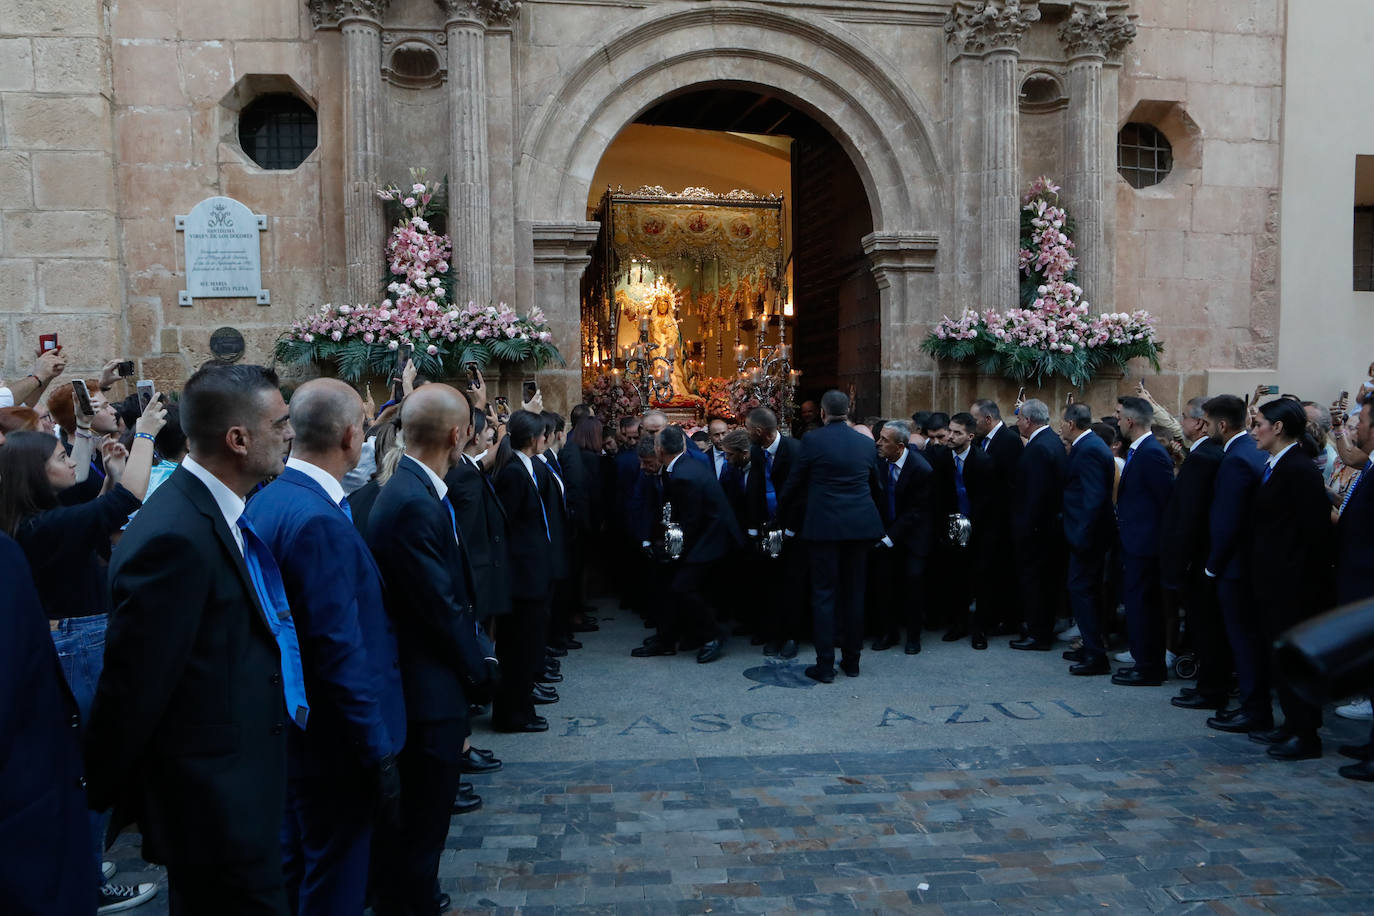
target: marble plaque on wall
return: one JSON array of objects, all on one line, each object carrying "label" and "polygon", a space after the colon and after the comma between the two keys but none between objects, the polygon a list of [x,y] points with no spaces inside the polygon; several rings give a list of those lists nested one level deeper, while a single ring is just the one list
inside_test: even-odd
[{"label": "marble plaque on wall", "polygon": [[270,305],[270,293],[262,287],[259,233],[267,228],[267,216],[253,214],[248,207],[232,198],[218,196],[205,199],[195,206],[189,215],[175,217],[176,229],[184,232],[186,289],[179,293],[178,304],[189,307],[196,298],[254,298],[258,304]]}]

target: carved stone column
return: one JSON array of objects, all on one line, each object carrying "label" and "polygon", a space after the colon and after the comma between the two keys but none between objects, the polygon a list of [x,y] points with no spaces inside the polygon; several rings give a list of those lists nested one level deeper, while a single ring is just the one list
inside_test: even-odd
[{"label": "carved stone column", "polygon": [[[1018,67],[1020,41],[1026,30],[1041,17],[1036,0],[956,0],[945,25],[947,37],[953,46],[956,64],[965,56],[982,58],[982,85],[978,102],[981,131],[981,262],[980,307],[1003,309],[1017,305],[1017,248],[1019,229],[1019,146]],[[956,121],[965,113],[954,111]]]},{"label": "carved stone column", "polygon": [[880,319],[884,331],[881,349],[880,410],[886,416],[900,416],[908,412],[910,404],[930,402],[930,375],[919,345],[928,329],[930,316],[937,314],[940,306],[939,281],[936,271],[940,242],[938,235],[928,233],[888,232],[879,230],[864,236],[861,242],[879,292],[881,306]]},{"label": "carved stone column", "polygon": [[535,304],[544,311],[554,337],[553,342],[569,363],[565,369],[544,369],[540,375],[540,384],[547,409],[565,412],[580,401],[582,392],[580,283],[582,275],[591,260],[591,250],[598,237],[600,226],[599,222],[534,222],[532,226]]},{"label": "carved stone column", "polygon": [[358,303],[375,299],[383,256],[385,229],[381,203],[377,196],[382,156],[381,73],[381,22],[391,0],[308,0],[313,23],[317,29],[338,27],[342,35],[345,65],[343,80],[344,141],[345,241],[349,302]]},{"label": "carved stone column", "polygon": [[1114,149],[1109,137],[1115,124],[1115,105],[1109,111],[1104,100],[1103,67],[1109,58],[1116,58],[1136,33],[1135,17],[1125,14],[1126,4],[1078,1],[1059,31],[1069,65],[1068,74],[1069,105],[1066,126],[1065,201],[1076,222],[1075,253],[1078,259],[1078,277],[1088,302],[1099,311],[1112,310],[1114,292],[1106,242],[1106,195],[1110,193],[1108,179],[1113,174]]},{"label": "carved stone column", "polygon": [[453,241],[453,261],[456,271],[456,301],[490,302],[492,294],[491,201],[488,135],[485,31],[489,23],[508,23],[518,14],[519,4],[510,0],[438,0],[447,16],[448,74],[450,125],[449,228]]}]

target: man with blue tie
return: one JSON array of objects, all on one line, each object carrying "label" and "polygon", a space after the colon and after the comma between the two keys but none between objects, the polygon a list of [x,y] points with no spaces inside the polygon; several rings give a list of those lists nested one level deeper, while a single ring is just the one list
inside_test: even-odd
[{"label": "man with blue tie", "polygon": [[337,379],[314,379],[298,388],[289,406],[296,439],[284,473],[249,502],[245,515],[277,559],[299,637],[306,688],[313,704],[309,730],[287,730],[288,800],[282,831],[282,856],[291,911],[299,916],[359,913],[364,908],[374,817],[396,817],[400,791],[396,758],[405,742],[405,714],[395,634],[386,613],[381,575],[364,540],[354,527],[341,480],[360,458],[365,422],[363,402],[353,389]]},{"label": "man with blue tie", "polygon": [[708,421],[707,429],[711,445],[710,449],[706,453],[710,457],[715,477],[720,480],[725,473],[728,465],[728,461],[723,442],[725,436],[729,430],[729,424],[721,417],[711,417]]},{"label": "man with blue tie", "polygon": [[1063,531],[1061,519],[1062,485],[1067,459],[1062,441],[1049,425],[1050,414],[1048,405],[1037,399],[1030,399],[1021,404],[1016,428],[1026,442],[1017,463],[1013,487],[1015,498],[1011,519],[1017,584],[1022,600],[1025,635],[1009,644],[1012,649],[1027,651],[1051,651],[1053,647],[1055,610],[1062,573],[1057,558],[1062,555]]},{"label": "man with blue tie", "polygon": [[[1367,460],[1356,480],[1350,484],[1338,510],[1336,562],[1337,607],[1374,598],[1374,478],[1374,460]],[[1355,758],[1357,762],[1339,767],[1339,774],[1346,778],[1374,783],[1374,731],[1370,741],[1361,745],[1344,745],[1340,750],[1343,755]],[[1353,445],[1367,455],[1374,453],[1374,400],[1367,400],[1362,407]]]},{"label": "man with blue tie", "polygon": [[1092,431],[1092,413],[1087,404],[1072,404],[1064,412],[1063,434],[1071,443],[1062,496],[1063,532],[1070,550],[1067,587],[1071,609],[1083,640],[1082,650],[1065,654],[1074,663],[1069,669],[1071,674],[1081,676],[1110,674],[1111,670],[1101,633],[1098,605],[1106,557],[1115,536],[1112,495],[1116,464],[1106,443]]},{"label": "man with blue tie", "polygon": [[286,729],[308,726],[309,704],[302,675],[299,644],[275,560],[243,514],[245,496],[266,478],[280,473],[294,433],[274,372],[259,366],[211,364],[197,371],[183,387],[179,408],[190,451],[179,467],[145,503],[114,550],[110,566],[112,602],[104,659],[87,736],[88,801],[94,811],[114,807],[111,833],[136,820],[142,833],[144,859],[167,865],[171,914],[286,914],[287,906],[281,863],[280,831],[286,795]]},{"label": "man with blue tie", "polygon": [[1210,546],[1204,574],[1216,582],[1218,599],[1240,686],[1240,706],[1207,719],[1207,727],[1228,732],[1264,731],[1273,728],[1272,707],[1264,661],[1265,649],[1261,641],[1250,584],[1250,567],[1247,543],[1251,522],[1251,507],[1266,461],[1247,430],[1246,402],[1234,395],[1222,395],[1209,399],[1203,406],[1208,418],[1211,437],[1221,445],[1224,453],[1216,475],[1209,518]]},{"label": "man with blue tie", "polygon": [[499,669],[477,627],[472,574],[444,481],[471,435],[468,401],[448,385],[431,383],[405,398],[401,410],[407,452],[378,496],[369,518],[367,540],[387,585],[387,608],[396,630],[407,719],[405,746],[398,759],[402,786],[400,820],[394,830],[380,824],[373,842],[375,909],[377,916],[434,912],[438,867],[460,781],[460,754],[470,730],[467,718],[468,701],[480,701]]},{"label": "man with blue tie", "polygon": [[[781,435],[777,415],[767,407],[756,407],[747,414],[745,427],[752,444],[750,466],[763,470],[757,474],[750,474],[746,482],[747,516],[746,532],[751,539],[771,530],[796,531],[805,510],[803,493],[791,508],[789,517],[779,516],[779,497],[800,458],[801,444],[797,439]],[[762,654],[790,659],[798,653],[797,642],[805,632],[806,580],[805,544],[794,537],[785,537],[779,558],[761,557],[772,573],[765,577],[779,586],[768,589],[763,601],[762,635],[765,641]]]},{"label": "man with blue tie", "polygon": [[879,634],[872,645],[873,651],[883,651],[899,643],[902,625],[907,627],[906,654],[920,653],[924,606],[922,582],[933,536],[931,509],[933,471],[921,453],[909,444],[911,429],[905,421],[895,420],[886,422],[878,431],[877,446],[883,498],[878,502],[886,534],[875,544],[872,556],[874,598],[870,605],[878,610]]},{"label": "man with blue tie", "polygon": [[1135,666],[1119,670],[1111,677],[1114,684],[1126,686],[1160,686],[1166,677],[1165,638],[1159,559],[1161,521],[1174,485],[1173,460],[1151,432],[1154,410],[1148,401],[1139,397],[1120,397],[1116,413],[1121,433],[1129,445],[1118,488],[1117,519],[1122,559],[1122,580],[1128,639]]}]

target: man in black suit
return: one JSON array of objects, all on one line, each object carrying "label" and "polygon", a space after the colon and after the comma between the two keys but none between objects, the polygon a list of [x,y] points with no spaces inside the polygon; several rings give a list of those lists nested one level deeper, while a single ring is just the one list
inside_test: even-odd
[{"label": "man in black suit", "polygon": [[1092,431],[1092,413],[1087,404],[1072,404],[1064,412],[1063,436],[1071,441],[1063,488],[1062,509],[1064,535],[1069,547],[1068,591],[1071,608],[1083,640],[1082,649],[1064,653],[1074,664],[1069,668],[1072,675],[1089,676],[1111,673],[1099,622],[1098,604],[1106,557],[1116,536],[1112,499],[1116,465],[1107,444]]},{"label": "man in black suit", "polygon": [[697,663],[710,663],[722,655],[724,642],[711,601],[703,592],[712,572],[742,541],[733,513],[719,482],[713,477],[709,466],[685,457],[687,441],[680,427],[668,426],[658,434],[658,454],[665,471],[664,498],[672,506],[671,517],[683,530],[683,545],[681,557],[673,562],[670,590],[674,604],[672,619],[659,627],[658,644],[664,647],[677,640],[700,645]]},{"label": "man in black suit", "polygon": [[[970,628],[970,603],[982,594],[978,591],[980,580],[989,576],[999,560],[990,556],[985,521],[990,508],[995,471],[991,457],[974,446],[975,422],[971,414],[959,412],[949,419],[943,446],[932,440],[925,452],[934,473],[935,485],[933,526],[937,544],[942,544],[940,568],[947,573],[941,576],[949,626],[941,640],[948,642],[959,641],[968,636],[974,649],[985,650],[987,629],[995,622],[980,605]],[[969,519],[971,531],[967,545],[959,546],[948,539],[949,515],[960,514]]]},{"label": "man in black suit", "polygon": [[1232,663],[1214,582],[1204,574],[1209,542],[1208,519],[1216,474],[1223,457],[1222,447],[1209,436],[1204,397],[1190,399],[1179,422],[1191,448],[1180,470],[1160,523],[1160,573],[1166,599],[1183,607],[1192,650],[1197,661],[1198,673],[1195,687],[1184,687],[1170,702],[1178,708],[1221,710],[1228,702]]},{"label": "man in black suit", "polygon": [[507,572],[511,601],[511,616],[502,624],[497,649],[502,665],[503,678],[493,707],[493,725],[498,731],[535,732],[548,730],[547,720],[535,714],[532,694],[535,680],[545,669],[546,636],[555,582],[555,546],[549,510],[542,495],[539,454],[544,450],[544,422],[538,415],[524,410],[512,414],[507,428],[514,457],[496,475],[495,488],[508,520],[510,562]]},{"label": "man in black suit", "polygon": [[881,494],[874,441],[847,426],[849,399],[842,391],[830,390],[821,400],[822,427],[806,434],[798,462],[780,496],[780,514],[790,519],[804,497],[805,507],[799,534],[806,541],[812,579],[813,636],[817,651],[817,663],[804,671],[808,677],[823,683],[834,682],[835,646],[838,641],[842,654],[840,666],[847,676],[858,677],[863,633],[864,591],[868,550],[885,534],[876,503]]},{"label": "man in black suit", "polygon": [[286,728],[305,727],[308,714],[297,639],[278,570],[266,547],[242,518],[245,496],[264,479],[280,473],[294,434],[274,373],[259,366],[209,364],[191,377],[180,396],[181,424],[188,438],[189,454],[131,521],[112,557],[110,572],[113,607],[87,741],[88,785],[91,809],[115,808],[111,834],[134,820],[140,825],[145,859],[166,865],[172,914],[286,914],[280,836],[286,785]]},{"label": "man in black suit", "polygon": [[[772,530],[796,531],[804,512],[804,494],[799,496],[797,504],[790,507],[791,517],[780,517],[780,496],[800,458],[801,444],[798,439],[781,436],[777,415],[770,408],[758,407],[749,412],[744,426],[751,441],[751,468],[760,469],[758,473],[750,473],[747,480],[748,514],[746,532],[751,539]],[[766,572],[762,579],[776,584],[760,599],[763,616],[764,655],[792,659],[798,652],[797,642],[805,632],[806,576],[805,544],[794,537],[784,537],[780,557],[762,556]]]},{"label": "man in black suit", "polygon": [[723,419],[716,416],[709,419],[707,429],[711,445],[707,453],[710,457],[713,471],[717,479],[720,480],[727,464],[727,458],[723,441],[730,428],[728,423]]},{"label": "man in black suit", "polygon": [[1016,427],[1026,443],[1018,460],[1012,489],[1013,497],[1012,525],[1016,579],[1021,597],[1026,635],[1009,643],[1012,649],[1050,652],[1054,637],[1053,625],[1060,584],[1058,558],[1063,536],[1061,513],[1062,482],[1067,468],[1067,456],[1061,439],[1049,425],[1049,408],[1042,400],[1030,399],[1021,405]]},{"label": "man in black suit", "polygon": [[576,448],[565,448],[566,437],[563,416],[550,411],[544,411],[545,448],[538,454],[543,468],[536,468],[543,476],[544,499],[549,506],[555,545],[561,545],[561,561],[558,566],[548,629],[550,646],[574,648],[573,621],[581,607],[581,591],[582,551],[586,545],[582,526],[591,513],[586,476]]},{"label": "man in black suit", "polygon": [[1140,397],[1120,397],[1116,412],[1121,434],[1129,444],[1118,487],[1117,514],[1126,623],[1133,666],[1115,672],[1112,683],[1127,686],[1159,686],[1166,677],[1165,650],[1165,629],[1159,571],[1160,523],[1174,485],[1174,468],[1172,458],[1151,432],[1154,410],[1149,402]]},{"label": "man in black suit", "polygon": [[874,651],[882,651],[898,644],[902,625],[907,627],[906,654],[920,653],[924,606],[923,579],[933,536],[931,506],[933,472],[921,453],[909,445],[910,427],[905,421],[888,421],[878,431],[877,446],[882,492],[879,507],[886,533],[874,548],[871,580],[876,586],[874,607],[879,609],[881,632],[872,647]]},{"label": "man in black suit", "polygon": [[[1374,460],[1367,460],[1357,479],[1350,486],[1338,510],[1336,561],[1336,605],[1342,606],[1374,597],[1374,478]],[[1341,754],[1357,758],[1357,762],[1339,767],[1339,774],[1346,778],[1374,783],[1374,731],[1367,744],[1341,746]],[[1353,445],[1367,455],[1374,454],[1374,401],[1366,401],[1362,408]]]},{"label": "man in black suit", "polygon": [[378,915],[433,913],[438,867],[460,781],[460,755],[469,731],[467,711],[469,700],[481,698],[497,667],[479,634],[471,569],[444,480],[472,435],[468,401],[449,385],[428,384],[406,397],[401,409],[407,452],[379,495],[370,516],[367,539],[387,584],[387,604],[397,635],[407,719],[407,742],[399,758],[403,802],[397,828],[379,831],[374,844],[376,911]]},{"label": "man in black suit", "polygon": [[1260,635],[1250,583],[1250,561],[1247,536],[1252,526],[1252,503],[1266,461],[1248,431],[1246,403],[1234,395],[1220,395],[1204,403],[1212,439],[1222,446],[1223,456],[1216,475],[1209,515],[1209,550],[1204,572],[1215,584],[1240,689],[1240,706],[1207,719],[1207,727],[1230,732],[1264,731],[1273,727],[1272,708],[1268,681],[1265,675],[1265,650]]},{"label": "man in black suit", "polygon": [[1015,610],[1013,570],[1009,568],[1014,556],[1014,542],[1012,526],[1013,492],[1017,466],[1023,447],[1020,433],[1004,425],[998,404],[991,399],[979,399],[971,406],[969,412],[975,418],[977,438],[976,446],[992,459],[993,472],[990,476],[991,491],[984,516],[982,540],[984,553],[990,564],[980,579],[981,586],[978,590],[978,614],[999,636],[1011,631],[1021,615]]}]

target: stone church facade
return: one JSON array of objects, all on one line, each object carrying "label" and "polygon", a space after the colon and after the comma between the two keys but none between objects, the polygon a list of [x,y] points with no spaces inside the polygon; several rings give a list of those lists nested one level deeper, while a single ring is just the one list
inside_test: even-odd
[{"label": "stone church facade", "polygon": [[[1281,223],[1286,24],[1293,15],[1318,15],[1311,0],[759,0],[59,0],[11,0],[0,9],[0,290],[0,348],[6,377],[20,373],[39,334],[54,331],[88,366],[117,349],[141,360],[140,374],[174,386],[210,355],[209,334],[223,325],[241,330],[251,359],[269,360],[273,339],[289,321],[321,302],[377,300],[387,219],[375,192],[417,166],[449,179],[448,222],[461,298],[544,308],[565,355],[579,353],[579,283],[598,229],[587,208],[593,173],[615,135],[656,103],[699,87],[742,86],[768,91],[824,126],[853,161],[873,223],[861,246],[877,290],[878,355],[868,409],[895,415],[936,400],[958,402],[989,382],[934,363],[918,343],[940,314],[1014,302],[1019,195],[1037,174],[1058,178],[1076,223],[1081,282],[1096,311],[1152,310],[1167,348],[1153,391],[1166,403],[1269,379],[1280,365],[1281,290]],[[261,238],[263,282],[272,300],[206,299],[178,306],[186,269],[174,218],[215,194],[233,197],[270,220]],[[318,147],[293,169],[263,170],[242,151],[237,132],[239,113],[265,92],[300,97],[318,116]],[[1172,169],[1160,183],[1136,189],[1118,171],[1118,133],[1126,123],[1155,127],[1172,145]],[[573,366],[542,376],[551,402],[574,401],[581,373]],[[1364,371],[1354,347],[1339,357],[1343,370]],[[1117,392],[1121,379],[1103,381],[1102,396]]]}]

